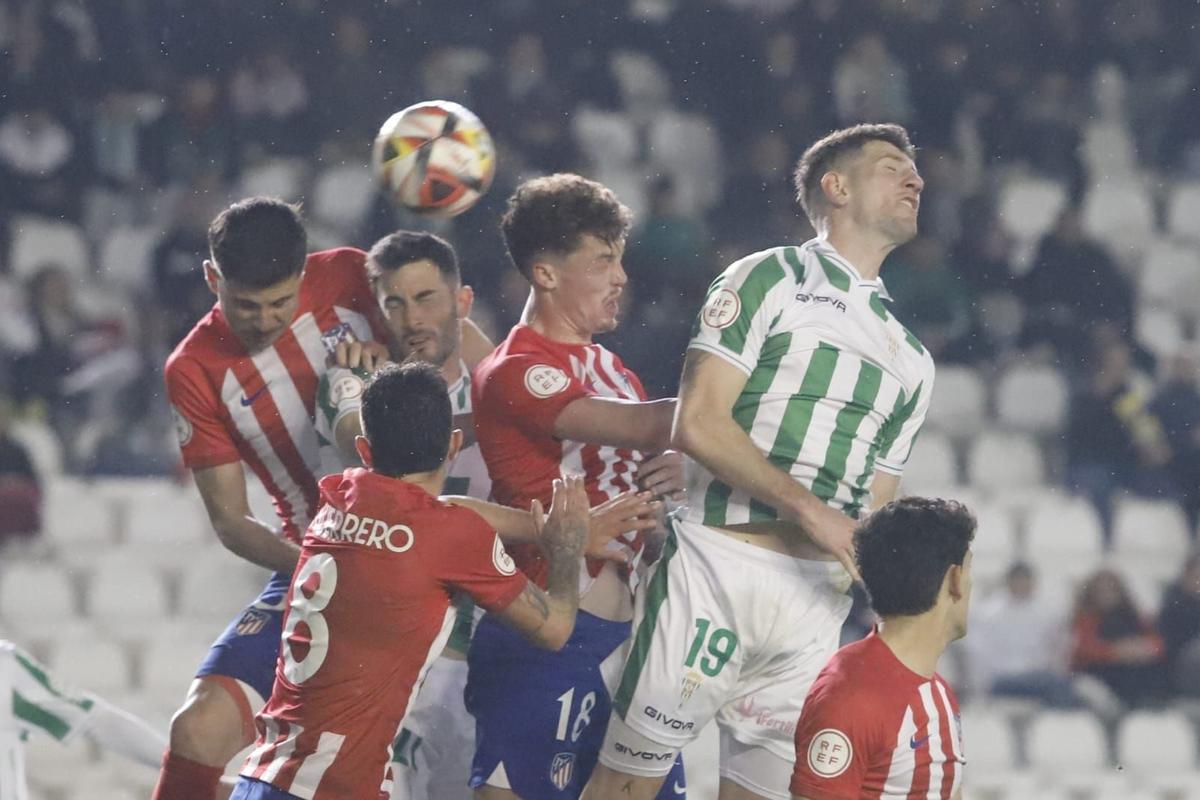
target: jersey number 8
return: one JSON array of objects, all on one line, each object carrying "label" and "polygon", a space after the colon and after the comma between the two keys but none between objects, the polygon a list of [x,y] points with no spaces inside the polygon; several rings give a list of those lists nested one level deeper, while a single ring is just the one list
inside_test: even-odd
[{"label": "jersey number 8", "polygon": [[322,613],[330,601],[337,585],[337,566],[332,555],[319,552],[307,560],[293,581],[293,595],[289,605],[288,617],[282,633],[282,650],[285,677],[294,684],[300,684],[312,677],[323,665],[329,646],[329,632],[327,623]]}]

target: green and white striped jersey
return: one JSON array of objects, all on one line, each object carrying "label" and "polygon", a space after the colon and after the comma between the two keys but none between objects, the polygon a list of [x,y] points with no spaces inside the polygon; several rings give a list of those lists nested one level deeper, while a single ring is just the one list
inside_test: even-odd
[{"label": "green and white striped jersey", "polygon": [[[880,280],[866,280],[822,238],[798,246],[780,247],[756,253],[734,263],[715,280],[699,314],[689,347],[710,352],[744,370],[749,379],[733,407],[733,417],[769,460],[829,504],[855,518],[868,503],[869,483],[875,470],[900,475],[927,412],[934,379],[934,361],[922,345],[882,304],[887,292]],[[777,510],[720,481],[694,460],[690,465],[688,519],[713,527],[778,519]]]},{"label": "green and white striped jersey", "polygon": [[28,800],[24,768],[23,742],[31,733],[40,732],[64,743],[87,729],[90,715],[95,703],[89,696],[57,686],[48,675],[45,668],[24,651],[11,642],[0,640],[0,719],[0,800]]}]

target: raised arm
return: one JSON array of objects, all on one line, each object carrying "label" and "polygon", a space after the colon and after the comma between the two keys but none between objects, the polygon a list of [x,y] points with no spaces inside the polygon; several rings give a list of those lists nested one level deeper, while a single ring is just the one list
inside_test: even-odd
[{"label": "raised arm", "polygon": [[671,426],[676,404],[675,398],[639,402],[597,397],[582,397],[571,402],[556,416],[553,428],[554,435],[559,438],[656,453],[669,447]]},{"label": "raised arm", "polygon": [[240,461],[194,470],[194,479],[205,505],[210,521],[222,544],[229,550],[244,559],[271,570],[290,574],[295,568],[299,555],[299,547],[279,536],[274,529],[254,517],[247,500],[244,474]]},{"label": "raised arm", "polygon": [[552,506],[548,517],[544,514],[540,503],[534,501],[533,510],[534,523],[550,566],[545,592],[532,582],[528,583],[520,595],[504,609],[496,612],[500,619],[538,646],[552,650],[559,650],[565,645],[573,631],[579,598],[579,572],[587,530],[588,503],[581,476],[554,481]]},{"label": "raised arm", "polygon": [[705,466],[720,480],[777,509],[782,518],[796,522],[811,539],[837,558],[857,580],[852,541],[854,520],[827,505],[783,470],[771,464],[733,417],[733,408],[747,381],[747,375],[731,362],[710,352],[694,348],[689,350],[685,360],[671,443]]}]

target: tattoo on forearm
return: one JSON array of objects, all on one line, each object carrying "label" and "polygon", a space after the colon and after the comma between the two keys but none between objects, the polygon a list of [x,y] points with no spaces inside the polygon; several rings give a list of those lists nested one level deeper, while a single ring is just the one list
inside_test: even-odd
[{"label": "tattoo on forearm", "polygon": [[523,592],[523,596],[525,600],[539,615],[543,621],[549,620],[550,612],[550,608],[547,595],[534,583],[528,583]]}]

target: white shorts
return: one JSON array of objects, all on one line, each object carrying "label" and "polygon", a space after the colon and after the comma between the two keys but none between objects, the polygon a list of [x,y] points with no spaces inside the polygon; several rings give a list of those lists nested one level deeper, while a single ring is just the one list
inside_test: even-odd
[{"label": "white shorts", "polygon": [[463,697],[467,676],[467,662],[439,656],[432,664],[404,723],[397,741],[398,747],[393,756],[394,779],[391,800],[463,800],[471,795],[469,781],[475,745],[475,720],[465,709]]},{"label": "white shorts", "polygon": [[[838,645],[842,626],[851,606],[849,576],[838,562],[797,559],[740,542],[696,523],[676,521],[662,556],[637,597],[633,644],[613,700],[614,712],[629,729],[673,752],[680,750],[714,717],[724,738],[763,749],[790,764],[795,760],[793,736],[807,691]],[[618,746],[615,733],[606,740],[599,760],[620,771],[632,748]],[[671,759],[653,760],[665,775]],[[787,796],[786,784],[777,791]]]}]

